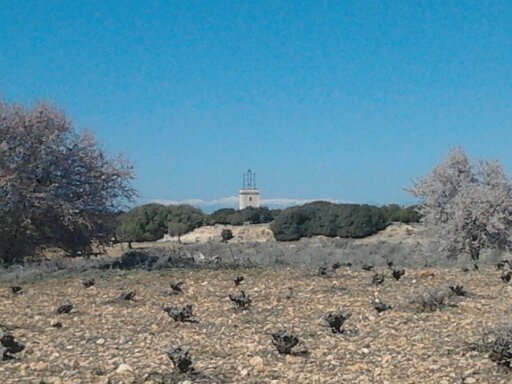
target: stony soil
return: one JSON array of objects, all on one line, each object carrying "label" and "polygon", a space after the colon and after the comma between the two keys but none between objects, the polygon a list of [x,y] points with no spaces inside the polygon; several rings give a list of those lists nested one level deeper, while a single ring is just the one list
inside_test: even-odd
[{"label": "stony soil", "polygon": [[[216,242],[220,242],[222,238],[221,234],[224,229],[232,230],[233,238],[229,241],[233,243],[256,242],[263,242],[276,241],[270,228],[270,224],[249,224],[236,226],[216,224],[217,225],[203,226],[198,228],[180,237],[180,241],[185,244],[195,243]],[[178,241],[178,237],[172,237],[166,234],[165,237],[157,243],[172,243]],[[145,243],[137,244],[134,246],[144,247]]]},{"label": "stony soil", "polygon": [[[499,279],[500,273],[489,266],[478,271],[464,272],[457,269],[408,270],[400,281],[392,280],[389,270],[381,269],[387,278],[381,286],[371,286],[373,272],[342,268],[331,277],[321,277],[311,270],[282,268],[238,270],[173,270],[162,272],[110,272],[96,276],[96,285],[85,290],[78,277],[44,280],[24,285],[24,293],[15,295],[6,287],[0,290],[0,324],[10,329],[17,339],[27,347],[11,361],[0,361],[0,383],[132,383],[155,382],[176,383],[418,383],[511,383],[512,375],[497,368],[485,352],[474,351],[469,344],[480,341],[485,330],[509,324],[512,313],[512,287]],[[463,285],[471,296],[453,302],[457,305],[431,313],[420,312],[409,301],[426,288],[456,283]],[[189,348],[197,375],[177,374],[163,350],[173,346],[185,346]],[[270,333],[280,329],[290,330],[301,339],[295,355],[279,355],[271,343]],[[321,318],[327,311],[349,309],[353,314],[346,324],[347,334],[333,334]],[[176,323],[162,310],[163,306],[180,306],[192,303],[198,323]],[[235,310],[227,295],[243,289],[254,300],[249,310]],[[390,311],[377,314],[371,303],[376,296],[394,308]],[[185,287],[183,294],[170,294],[169,282],[183,279]],[[56,315],[55,309],[67,301],[75,306],[69,314]],[[136,302],[114,300],[120,293],[134,290]],[[244,275],[244,280],[237,289],[232,280],[236,275]],[[57,322],[63,323],[61,328],[51,327]]]}]

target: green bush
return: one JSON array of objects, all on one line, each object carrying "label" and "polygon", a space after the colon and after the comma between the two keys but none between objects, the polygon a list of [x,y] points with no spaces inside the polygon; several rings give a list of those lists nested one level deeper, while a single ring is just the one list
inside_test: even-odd
[{"label": "green bush", "polygon": [[256,208],[252,207],[248,207],[244,209],[239,211],[243,222],[247,222],[251,224],[257,224],[268,223],[272,221],[273,219],[272,211],[265,207]]},{"label": "green bush", "polygon": [[224,208],[216,211],[209,215],[209,221],[213,226],[213,224],[236,225],[241,225],[243,222],[241,216],[237,210],[230,208]]},{"label": "green bush", "polygon": [[167,231],[168,222],[167,219],[167,210],[165,206],[160,204],[148,204],[136,207],[125,213],[120,216],[118,221],[118,225],[116,229],[116,236],[119,241],[135,241],[139,242],[146,241],[154,241],[162,237]]},{"label": "green bush", "polygon": [[204,222],[206,217],[203,212],[199,209],[188,205],[183,204],[181,205],[173,205],[167,206],[167,217],[168,223],[174,222],[183,224],[185,229],[185,233],[190,231],[196,228],[201,226]]},{"label": "green bush", "polygon": [[229,229],[223,229],[221,233],[222,241],[226,242],[230,240],[234,237],[232,231]]},{"label": "green bush", "polygon": [[297,207],[293,207],[285,209],[276,217],[271,226],[273,232],[276,239],[280,241],[289,241],[311,236],[320,235],[331,237],[339,236],[340,237],[359,238],[368,236],[386,227],[387,221],[381,209],[377,207],[368,205],[346,204],[337,204],[319,201],[310,203]]},{"label": "green bush", "polygon": [[176,205],[166,206],[159,204],[148,204],[136,207],[120,216],[116,230],[116,234],[119,241],[138,242],[158,240],[168,233],[174,236],[180,236],[202,225],[204,221],[205,217],[202,211],[189,205]]},{"label": "green bush", "polygon": [[395,204],[389,204],[391,205],[382,206],[381,209],[388,222],[398,222],[407,223],[420,222],[421,216],[416,210],[416,206],[403,207],[399,205]]},{"label": "green bush", "polygon": [[218,224],[241,225],[245,223],[255,224],[268,223],[274,219],[276,212],[265,207],[256,208],[252,207],[249,207],[242,210],[238,210],[227,208],[217,210],[210,215],[208,222],[212,224]]}]

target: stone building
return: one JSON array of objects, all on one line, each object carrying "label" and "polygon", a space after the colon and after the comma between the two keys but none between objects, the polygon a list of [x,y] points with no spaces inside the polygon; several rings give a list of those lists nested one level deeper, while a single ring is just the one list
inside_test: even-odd
[{"label": "stone building", "polygon": [[260,208],[260,191],[256,187],[256,174],[249,169],[243,176],[243,188],[239,192],[239,209],[241,210],[248,207],[253,207]]}]

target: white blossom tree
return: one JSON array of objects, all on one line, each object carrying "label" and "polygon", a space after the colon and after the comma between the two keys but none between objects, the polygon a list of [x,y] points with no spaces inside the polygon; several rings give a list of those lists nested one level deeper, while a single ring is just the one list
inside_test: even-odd
[{"label": "white blossom tree", "polygon": [[79,248],[88,247],[93,240],[104,241],[104,218],[113,212],[122,200],[134,198],[134,192],[129,183],[133,176],[131,166],[121,157],[110,159],[96,143],[91,133],[76,133],[70,121],[61,112],[46,104],[40,104],[30,109],[0,102],[0,260],[11,262],[29,255],[37,248],[48,246],[58,247],[74,252]]},{"label": "white blossom tree", "polygon": [[468,255],[474,260],[478,260],[482,249],[487,248],[507,249],[510,245],[510,231],[512,224],[512,184],[499,163],[495,161],[481,160],[472,165],[462,148],[453,148],[443,162],[434,168],[430,173],[414,183],[409,192],[420,200],[418,210],[426,227],[439,243],[442,250],[451,258],[455,258],[461,255]]}]

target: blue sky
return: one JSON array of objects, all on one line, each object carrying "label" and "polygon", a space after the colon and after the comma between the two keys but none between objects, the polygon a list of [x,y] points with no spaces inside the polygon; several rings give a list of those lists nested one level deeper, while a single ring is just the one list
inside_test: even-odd
[{"label": "blue sky", "polygon": [[0,96],[6,101],[29,105],[39,100],[49,101],[66,112],[78,127],[93,130],[106,151],[126,153],[136,169],[135,185],[142,201],[198,199],[197,203],[234,196],[242,184],[242,173],[249,167],[255,171],[265,199],[324,199],[377,204],[413,202],[403,190],[442,159],[451,146],[462,145],[471,157],[498,158],[508,172],[512,171],[512,6],[509,1],[143,1],[22,1],[0,0]]}]

